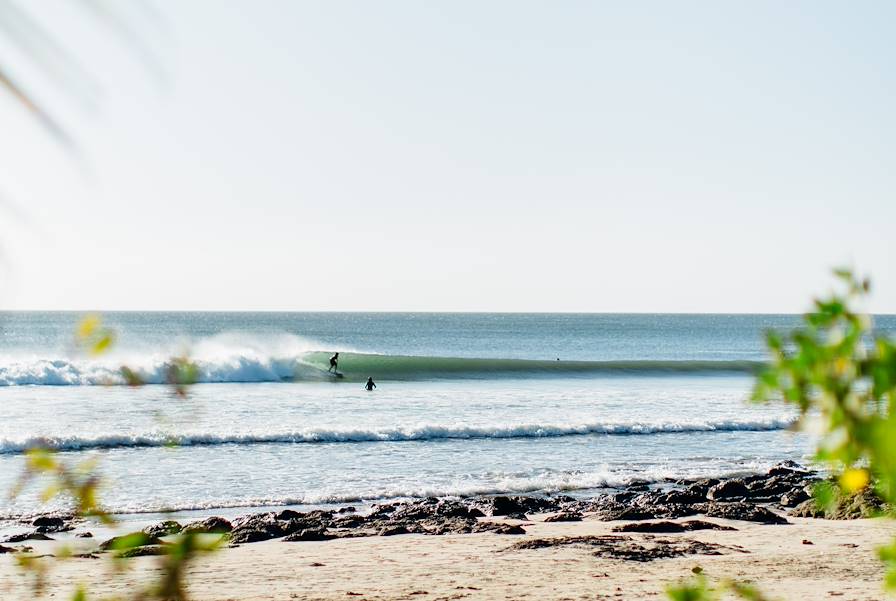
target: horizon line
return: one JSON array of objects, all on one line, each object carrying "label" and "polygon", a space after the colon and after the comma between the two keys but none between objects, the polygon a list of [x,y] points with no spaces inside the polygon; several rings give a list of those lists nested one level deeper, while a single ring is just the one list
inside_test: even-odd
[{"label": "horizon line", "polygon": [[[282,309],[0,309],[0,314],[17,313],[102,313],[221,313],[242,314],[265,313],[348,314],[422,314],[481,315],[695,315],[789,316],[802,316],[811,311],[790,312],[750,311],[548,311],[499,311],[477,310],[356,310]],[[873,316],[889,317],[896,316],[896,312],[892,313],[868,312]]]}]

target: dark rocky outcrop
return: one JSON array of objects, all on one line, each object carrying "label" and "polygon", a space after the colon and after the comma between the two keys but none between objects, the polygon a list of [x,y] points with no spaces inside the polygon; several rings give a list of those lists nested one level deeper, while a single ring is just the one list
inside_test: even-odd
[{"label": "dark rocky outcrop", "polygon": [[813,497],[807,489],[809,487],[796,487],[781,496],[779,502],[782,507],[789,508],[793,508],[806,501]]},{"label": "dark rocky outcrop", "polygon": [[379,536],[389,536],[405,534],[409,534],[410,532],[406,526],[402,525],[397,525],[395,526],[387,526],[380,529],[377,534]]},{"label": "dark rocky outcrop", "polygon": [[734,520],[757,522],[765,524],[789,524],[786,518],[775,513],[765,507],[744,502],[722,503],[712,502],[693,506],[699,513],[710,517]]},{"label": "dark rocky outcrop", "polygon": [[39,516],[32,521],[32,527],[33,525],[38,533],[53,533],[69,531],[74,529],[70,519],[65,518],[53,515]]},{"label": "dark rocky outcrop", "polygon": [[116,550],[125,551],[129,549],[151,545],[161,545],[162,541],[157,537],[150,536],[142,532],[137,532],[111,538],[101,543],[98,550],[105,551]]},{"label": "dark rocky outcrop", "polygon": [[484,531],[497,534],[510,535],[519,535],[526,534],[525,530],[522,526],[514,524],[494,524],[496,525],[491,525],[487,528],[483,528],[477,531]]},{"label": "dark rocky outcrop", "polygon": [[349,515],[344,515],[334,518],[330,523],[333,528],[351,529],[360,527],[364,524],[366,520],[364,516],[357,514],[347,514]]},{"label": "dark rocky outcrop", "polygon": [[701,520],[688,520],[690,521],[678,522],[663,521],[655,522],[636,522],[620,526],[617,526],[612,529],[615,532],[641,532],[664,533],[671,533],[701,530],[712,530],[735,531],[735,528]]},{"label": "dark rocky outcrop", "polygon": [[14,548],[1,545],[0,546],[0,554],[4,554],[17,552],[18,550]]},{"label": "dark rocky outcrop", "polygon": [[168,550],[165,545],[157,544],[153,544],[125,549],[118,553],[118,557],[125,558],[130,558],[146,556],[155,556],[167,554]]},{"label": "dark rocky outcrop", "polygon": [[261,513],[237,518],[232,524],[232,530],[230,534],[230,544],[237,544],[259,542],[285,536],[290,533],[286,528],[286,523],[277,520],[274,513]]},{"label": "dark rocky outcrop", "polygon": [[733,545],[729,546],[703,542],[684,538],[670,539],[662,539],[644,535],[637,539],[628,536],[616,535],[603,535],[599,536],[564,537],[548,539],[536,539],[523,541],[510,546],[504,551],[538,549],[572,545],[589,548],[594,556],[620,560],[645,562],[668,558],[699,554],[706,555],[721,555],[727,553],[748,553],[743,548]]},{"label": "dark rocky outcrop", "polygon": [[869,486],[854,495],[843,495],[835,497],[834,501],[830,507],[820,507],[814,499],[805,500],[796,506],[789,514],[795,517],[806,517],[838,520],[867,518],[879,515],[884,511],[885,505]]},{"label": "dark rocky outcrop", "polygon": [[214,516],[203,520],[190,523],[184,526],[182,532],[186,534],[189,533],[228,533],[232,531],[233,527],[230,521],[220,517]]},{"label": "dark rocky outcrop", "polygon": [[713,486],[707,491],[706,498],[709,500],[719,500],[742,499],[750,495],[749,489],[742,479],[733,479],[722,482]]},{"label": "dark rocky outcrop", "polygon": [[49,541],[54,539],[39,531],[34,531],[8,536],[1,542],[8,543],[16,543],[31,540],[40,540]]},{"label": "dark rocky outcrop", "polygon": [[494,516],[524,515],[528,513],[542,513],[554,510],[559,506],[559,501],[549,498],[518,496],[504,496],[485,497],[478,500],[477,505],[481,508],[485,515]]},{"label": "dark rocky outcrop", "polygon": [[582,513],[571,511],[561,511],[559,512],[548,516],[543,520],[546,522],[565,522],[582,521]]},{"label": "dark rocky outcrop", "polygon": [[[186,531],[230,532],[230,542],[235,545],[279,538],[294,541],[404,534],[446,535],[485,532],[516,534],[525,532],[520,525],[479,520],[486,516],[523,520],[534,514],[546,514],[545,522],[578,521],[588,514],[588,518],[609,521],[621,520],[652,523],[625,527],[626,532],[685,532],[699,527],[723,529],[727,527],[695,520],[677,523],[669,521],[700,515],[717,518],[749,521],[766,524],[786,524],[788,520],[768,508],[778,506],[798,506],[804,512],[809,488],[816,476],[794,464],[784,463],[766,473],[729,479],[669,480],[655,483],[637,482],[589,499],[561,495],[547,496],[496,495],[459,499],[430,498],[374,504],[367,513],[346,507],[338,510],[301,512],[290,509],[242,516],[231,523],[221,518],[212,518],[187,525]],[[163,533],[155,529],[147,532],[155,537]]]},{"label": "dark rocky outcrop", "polygon": [[296,531],[286,536],[283,540],[287,542],[314,541],[320,541],[332,539],[334,536],[326,531],[326,528],[309,528]]},{"label": "dark rocky outcrop", "polygon": [[153,525],[145,527],[142,531],[145,534],[150,537],[160,537],[178,534],[182,529],[181,524],[175,521],[170,520],[168,521],[163,521]]},{"label": "dark rocky outcrop", "polygon": [[811,477],[813,474],[797,463],[790,460],[785,460],[772,467],[767,474],[770,476],[782,476],[797,475],[803,477]]}]

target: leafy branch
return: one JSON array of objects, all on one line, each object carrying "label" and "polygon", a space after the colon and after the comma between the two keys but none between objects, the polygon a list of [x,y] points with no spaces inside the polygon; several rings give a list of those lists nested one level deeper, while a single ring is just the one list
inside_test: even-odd
[{"label": "leafy branch", "polygon": [[[857,495],[873,492],[890,507],[896,505],[896,413],[892,410],[896,393],[896,342],[875,331],[871,317],[855,308],[872,288],[867,278],[858,278],[850,269],[837,269],[834,273],[843,291],[814,300],[814,310],[804,316],[802,327],[786,333],[768,332],[766,338],[771,357],[769,365],[758,375],[751,398],[758,402],[782,402],[799,408],[801,429],[815,429],[820,436],[815,455],[816,460],[829,468],[834,478],[817,486],[814,491],[815,503],[829,512]],[[711,601],[724,591],[732,592],[744,599],[762,599],[757,590],[750,586],[730,581],[711,586],[701,574],[691,582],[668,589],[669,598],[679,601]],[[885,583],[888,589],[896,591],[896,545],[896,541],[878,551],[887,569]]]}]

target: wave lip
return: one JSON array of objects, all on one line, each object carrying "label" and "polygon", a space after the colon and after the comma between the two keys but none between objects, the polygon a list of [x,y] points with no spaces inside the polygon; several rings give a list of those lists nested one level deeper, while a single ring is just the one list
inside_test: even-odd
[{"label": "wave lip", "polygon": [[[352,353],[342,353],[339,366],[344,378],[337,380],[325,371],[329,353],[314,351],[285,356],[236,351],[226,355],[195,358],[200,383],[252,383],[298,381],[362,382],[372,375],[376,380],[411,381],[434,379],[472,379],[573,377],[621,374],[642,374],[646,375],[712,373],[749,373],[757,370],[760,363],[753,361],[652,360],[576,361],[405,356]],[[72,386],[123,385],[125,381],[121,374],[121,365],[126,364],[148,384],[164,384],[167,380],[171,359],[157,355],[149,355],[132,362],[93,361],[57,358],[51,359],[36,358],[0,361],[0,386]]]},{"label": "wave lip", "polygon": [[460,426],[426,425],[402,428],[329,430],[325,429],[311,429],[293,432],[216,434],[212,433],[154,433],[119,435],[37,437],[21,440],[0,439],[0,454],[18,454],[37,447],[60,451],[72,451],[179,446],[209,446],[232,445],[392,442],[420,442],[442,440],[552,438],[589,435],[645,435],[671,433],[749,431],[770,431],[790,428],[794,422],[791,418],[768,418],[770,419],[666,422],[554,424],[524,424],[504,426]]},{"label": "wave lip", "polygon": [[[340,353],[339,367],[347,380],[354,381],[363,381],[369,376],[386,380],[411,380],[431,378],[467,378],[571,376],[636,373],[647,374],[680,374],[704,372],[727,372],[750,373],[757,371],[762,362],[746,360],[642,360],[572,361],[525,359],[437,357],[386,355],[359,353]],[[327,364],[328,354],[320,352],[310,352],[303,357],[303,363],[322,368]]]}]

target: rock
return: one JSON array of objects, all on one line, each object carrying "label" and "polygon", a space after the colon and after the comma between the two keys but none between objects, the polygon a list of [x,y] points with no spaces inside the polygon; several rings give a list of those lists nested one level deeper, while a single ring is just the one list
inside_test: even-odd
[{"label": "rock", "polygon": [[418,501],[402,504],[389,513],[389,518],[394,521],[403,520],[418,520],[436,517],[447,518],[465,518],[478,517],[484,515],[478,508],[469,506],[461,502],[450,500],[441,500],[433,498],[429,498]]},{"label": "rock", "polygon": [[[290,533],[285,528],[287,522],[281,522],[277,520],[274,513],[259,513],[237,518],[232,524],[232,529],[230,538],[231,544],[258,542],[284,536]],[[298,526],[293,532],[299,529]]]},{"label": "rock", "polygon": [[369,518],[376,518],[385,516],[392,513],[399,507],[400,503],[386,503],[384,504],[377,504],[373,505],[369,514],[368,515]]},{"label": "rock", "polygon": [[93,538],[93,534],[90,531],[78,533],[75,536],[79,538]]},{"label": "rock", "polygon": [[795,507],[811,498],[811,495],[806,491],[804,487],[797,487],[782,495],[779,502],[784,507],[790,508]]},{"label": "rock", "polygon": [[233,530],[232,522],[220,517],[214,516],[205,519],[201,521],[193,522],[184,526],[182,532],[186,534],[189,533],[227,533]]},{"label": "rock", "polygon": [[168,550],[165,545],[157,544],[159,545],[150,545],[135,547],[123,550],[117,556],[121,558],[130,558],[146,556],[155,556],[167,554]]},{"label": "rock", "polygon": [[735,531],[736,529],[731,527],[700,520],[691,520],[679,523],[667,521],[651,522],[638,522],[614,527],[613,532],[644,532],[667,533],[673,533],[698,530],[718,530]]},{"label": "rock", "polygon": [[341,508],[337,510],[337,513],[341,514],[350,513],[354,513],[356,512],[356,508],[352,506],[347,506]]},{"label": "rock", "polygon": [[334,512],[318,510],[305,513],[296,512],[292,510],[283,510],[279,512],[258,513],[240,517],[232,522],[231,544],[238,544],[263,541],[298,533],[304,530],[318,530],[329,527]]},{"label": "rock", "polygon": [[815,544],[811,541],[807,539],[803,539],[802,542],[802,544],[807,545],[812,545]]},{"label": "rock", "polygon": [[645,562],[694,554],[717,555],[734,552],[739,553],[749,553],[744,549],[734,545],[727,546],[682,538],[671,540],[645,536],[637,540],[627,536],[615,535],[601,535],[595,536],[564,537],[549,539],[532,539],[523,541],[510,546],[505,551],[556,547],[569,545],[586,546],[593,549],[592,554],[597,557]]},{"label": "rock", "polygon": [[791,491],[794,487],[794,483],[799,481],[786,476],[773,476],[775,477],[763,478],[752,481],[747,487],[751,497],[757,497],[778,498],[782,495]]},{"label": "rock", "polygon": [[738,530],[733,527],[700,520],[689,520],[681,523],[687,531],[704,530],[734,531]]},{"label": "rock", "polygon": [[408,534],[409,530],[403,525],[398,525],[394,526],[388,526],[383,528],[378,531],[378,536],[391,536],[395,535]]},{"label": "rock", "polygon": [[8,543],[16,543],[31,540],[40,540],[49,541],[54,539],[41,532],[33,531],[9,536],[1,542]]},{"label": "rock", "polygon": [[525,513],[525,508],[513,498],[505,496],[497,496],[490,499],[490,506],[486,512],[488,515],[495,516],[503,516],[516,513]]},{"label": "rock", "polygon": [[795,517],[808,517],[841,520],[874,517],[880,514],[884,508],[884,504],[870,487],[852,495],[838,497],[829,509],[818,507],[814,499],[809,499],[797,505],[789,514]]},{"label": "rock", "polygon": [[636,522],[619,526],[612,527],[612,532],[649,532],[670,533],[685,532],[684,526],[675,522],[663,521],[657,522]]},{"label": "rock", "polygon": [[330,522],[331,527],[336,528],[356,528],[362,526],[366,521],[365,517],[357,514],[348,514],[336,518]]},{"label": "rock", "polygon": [[[428,520],[421,523],[422,533],[433,535],[458,534],[467,534],[478,531],[477,529],[484,524],[479,522],[474,518],[453,518]],[[408,529],[413,532],[415,529],[412,527]]]},{"label": "rock", "polygon": [[248,543],[260,542],[283,536],[283,532],[278,530],[274,531],[263,528],[253,528],[248,527],[233,530],[230,534],[230,545],[238,545]]},{"label": "rock", "polygon": [[566,522],[581,521],[583,516],[580,513],[576,512],[561,511],[552,515],[550,515],[543,520],[546,522]]},{"label": "rock", "polygon": [[567,495],[560,494],[556,494],[549,497],[550,501],[556,504],[563,505],[577,502],[577,499],[571,496]]},{"label": "rock", "polygon": [[695,489],[690,488],[683,490],[672,490],[664,493],[658,496],[657,501],[660,504],[692,504],[706,501],[706,493]]},{"label": "rock", "polygon": [[511,497],[498,495],[500,496],[486,497],[480,499],[475,503],[482,507],[486,515],[495,516],[504,516],[516,514],[539,513],[558,510],[560,503],[556,499],[533,497],[515,496]]},{"label": "rock", "polygon": [[511,535],[519,535],[526,534],[526,531],[519,525],[503,524],[499,524],[494,527],[488,529],[488,531],[496,534]]},{"label": "rock", "polygon": [[697,504],[691,505],[674,504],[653,506],[649,505],[635,506],[612,502],[592,507],[596,518],[602,521],[629,520],[671,519],[698,514]]},{"label": "rock", "polygon": [[710,488],[720,483],[720,480],[713,478],[708,478],[699,480],[690,485],[686,490],[691,494],[696,495],[705,499]]},{"label": "rock", "polygon": [[3,546],[4,545],[0,545],[0,554],[4,554],[18,552],[15,548]]},{"label": "rock", "polygon": [[530,519],[523,513],[515,512],[513,513],[509,513],[500,517],[508,519],[523,521],[527,521]]},{"label": "rock", "polygon": [[712,502],[693,506],[698,512],[710,517],[735,520],[757,522],[765,524],[788,524],[789,522],[783,517],[763,507],[744,502],[720,503]]},{"label": "rock", "polygon": [[638,493],[633,491],[622,491],[624,492],[615,493],[611,498],[613,502],[620,503],[628,503],[638,495]]},{"label": "rock", "polygon": [[286,536],[283,540],[287,542],[314,541],[320,541],[332,539],[334,536],[328,533],[325,528],[311,528],[298,531]]},{"label": "rock", "polygon": [[791,460],[787,460],[777,464],[770,469],[768,473],[769,476],[782,476],[797,474],[795,475],[806,476],[810,473],[801,465]]},{"label": "rock", "polygon": [[719,483],[709,488],[706,495],[707,499],[716,501],[729,499],[742,498],[749,496],[750,492],[743,480],[739,479],[731,479]]},{"label": "rock", "polygon": [[163,542],[157,537],[153,537],[141,532],[136,532],[125,535],[111,538],[100,544],[99,548],[101,551],[118,550],[121,545],[127,545],[127,549],[122,549],[123,551],[131,548],[152,545],[159,545]]},{"label": "rock", "polygon": [[73,526],[67,523],[67,521],[61,517],[55,516],[40,516],[32,521],[32,526],[35,526],[37,532],[44,533],[51,533],[68,531],[73,529]]},{"label": "rock", "polygon": [[182,529],[182,525],[175,521],[170,520],[160,522],[154,525],[148,526],[141,531],[149,537],[160,537],[178,534]]}]

